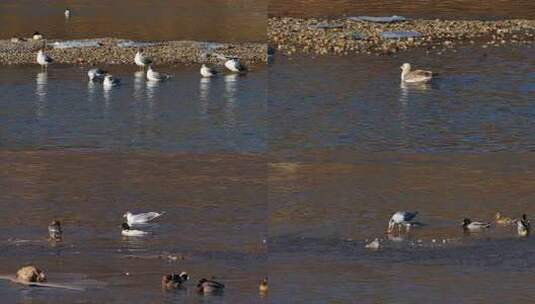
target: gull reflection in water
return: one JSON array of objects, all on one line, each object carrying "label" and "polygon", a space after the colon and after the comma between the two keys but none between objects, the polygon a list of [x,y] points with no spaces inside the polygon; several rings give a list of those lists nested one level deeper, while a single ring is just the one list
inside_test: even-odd
[{"label": "gull reflection in water", "polygon": [[225,103],[224,110],[225,118],[227,122],[228,126],[233,127],[235,124],[235,117],[234,110],[237,99],[238,85],[238,80],[241,75],[235,74],[229,74],[224,77],[225,85]]},{"label": "gull reflection in water", "polygon": [[148,80],[146,82],[147,104],[147,110],[146,117],[148,120],[152,120],[154,116],[154,106],[156,99],[156,94],[158,89],[160,85],[160,81],[156,81]]},{"label": "gull reflection in water", "polygon": [[211,77],[201,77],[199,85],[200,110],[203,117],[205,116],[208,110],[209,100],[209,95],[211,83]]},{"label": "gull reflection in water", "polygon": [[93,81],[90,80],[88,83],[87,87],[88,93],[88,101],[92,103],[96,100],[97,88],[97,84]]},{"label": "gull reflection in water", "polygon": [[37,98],[36,99],[36,115],[37,117],[41,117],[44,115],[44,111],[46,106],[47,93],[48,89],[47,85],[48,81],[48,75],[46,71],[45,71],[38,73],[36,77],[36,88],[35,93]]},{"label": "gull reflection in water", "polygon": [[139,100],[143,99],[143,92],[145,85],[145,73],[142,71],[138,71],[134,73],[134,99]]},{"label": "gull reflection in water", "polygon": [[108,114],[110,105],[110,102],[112,98],[113,87],[109,87],[103,86],[104,107],[105,113]]}]

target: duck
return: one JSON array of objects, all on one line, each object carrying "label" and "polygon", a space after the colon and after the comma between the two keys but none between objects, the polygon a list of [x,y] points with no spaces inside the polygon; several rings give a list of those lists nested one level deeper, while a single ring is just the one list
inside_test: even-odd
[{"label": "duck", "polygon": [[35,40],[41,40],[45,37],[40,33],[41,32],[35,31],[32,36],[32,39]]},{"label": "duck", "polygon": [[116,78],[110,74],[106,74],[104,77],[103,86],[105,89],[109,89],[116,86],[120,85],[120,79]]},{"label": "duck", "polygon": [[70,9],[68,8],[66,8],[66,10],[64,12],[65,17],[68,18],[70,17],[71,13]]},{"label": "duck", "polygon": [[131,228],[127,223],[123,223],[122,226],[122,235],[125,236],[143,236],[148,234],[149,233],[144,231],[132,229]]},{"label": "duck", "polygon": [[88,70],[87,74],[89,78],[90,81],[99,80],[103,80],[105,76],[108,72],[99,68],[93,68],[89,70]]},{"label": "duck", "polygon": [[166,213],[164,211],[160,212],[148,212],[144,213],[134,214],[129,211],[127,211],[123,216],[127,221],[128,225],[143,224],[145,224],[161,216]]},{"label": "duck", "polygon": [[181,288],[184,283],[189,280],[189,276],[186,272],[182,272],[179,274],[174,274],[176,273],[164,275],[162,278],[162,286],[166,289],[176,289]]},{"label": "duck", "polygon": [[490,224],[489,223],[474,221],[476,222],[472,222],[469,218],[465,218],[463,221],[462,228],[463,226],[464,231],[481,231],[481,230],[490,228]]},{"label": "duck", "polygon": [[516,221],[517,227],[517,231],[519,236],[526,237],[529,235],[531,228],[529,220],[527,219],[527,215],[523,213],[522,218]]},{"label": "duck", "polygon": [[403,82],[410,83],[416,83],[427,82],[431,80],[434,74],[430,71],[421,70],[417,70],[411,71],[411,65],[408,63],[404,63],[401,67],[402,72],[401,75],[401,79]]},{"label": "duck", "polygon": [[168,75],[162,74],[156,71],[152,68],[152,65],[149,65],[147,72],[147,79],[150,81],[155,81],[157,82],[166,80],[170,78],[170,76]]},{"label": "duck", "polygon": [[140,70],[144,70],[144,68],[152,63],[152,60],[143,54],[143,49],[139,49],[134,58],[134,60],[135,64],[139,66],[142,69]]},{"label": "duck", "polygon": [[16,275],[16,279],[21,282],[29,283],[32,282],[36,283],[46,282],[46,276],[44,272],[36,266],[34,265],[28,265],[22,267],[17,271]]},{"label": "duck", "polygon": [[419,212],[398,211],[397,212],[393,214],[389,222],[387,232],[391,233],[396,225],[398,226],[398,230],[400,230],[402,225],[405,227],[407,232],[409,230],[412,224],[411,221],[415,218],[418,213]]},{"label": "duck", "polygon": [[49,239],[49,240],[54,241],[61,241],[62,239],[62,231],[61,224],[59,220],[53,220],[48,227]]},{"label": "duck", "polygon": [[48,55],[41,49],[40,49],[37,54],[37,56],[36,60],[39,65],[41,65],[42,69],[47,69],[48,65],[52,63],[53,61],[53,59]]},{"label": "duck", "polygon": [[497,224],[501,224],[505,225],[507,224],[511,224],[515,222],[513,219],[507,217],[503,217],[500,212],[496,212],[495,219]]},{"label": "duck", "polygon": [[202,64],[200,71],[200,75],[201,73],[202,77],[211,77],[216,76],[218,72],[217,71],[216,69],[212,68],[209,67],[204,64]]},{"label": "duck", "polygon": [[269,289],[268,284],[268,278],[266,277],[260,282],[259,287],[259,292],[263,294],[267,293]]},{"label": "duck", "polygon": [[246,70],[245,68],[240,62],[237,58],[232,58],[228,60],[227,60],[224,65],[227,69],[233,72],[240,73],[238,72],[242,72]]},{"label": "duck", "polygon": [[204,294],[211,293],[219,293],[223,292],[225,286],[223,284],[213,280],[208,280],[204,278],[203,278],[197,283],[197,288],[200,293],[206,293]]}]

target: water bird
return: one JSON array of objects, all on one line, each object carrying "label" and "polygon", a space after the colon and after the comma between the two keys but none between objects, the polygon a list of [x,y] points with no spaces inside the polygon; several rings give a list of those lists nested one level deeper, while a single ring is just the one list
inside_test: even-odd
[{"label": "water bird", "polygon": [[508,217],[503,217],[500,212],[497,212],[495,216],[496,222],[498,224],[511,224],[515,222],[514,220]]},{"label": "water bird", "polygon": [[142,68],[140,69],[143,70],[144,70],[144,68],[152,63],[152,60],[143,54],[143,49],[139,49],[134,58],[134,60],[135,64]]},{"label": "water bird", "polygon": [[237,58],[232,58],[228,60],[227,60],[224,65],[229,70],[233,72],[242,72],[246,70],[245,68],[240,62]]},{"label": "water bird", "polygon": [[36,266],[34,265],[28,265],[23,267],[22,267],[17,271],[16,275],[16,279],[19,281],[27,283],[32,282],[46,282],[46,277],[45,273]]},{"label": "water bird", "polygon": [[430,71],[418,70],[411,71],[411,65],[408,63],[404,63],[401,67],[402,72],[401,75],[401,79],[403,82],[410,83],[427,82],[431,80],[433,75],[434,74]]},{"label": "water bird", "polygon": [[529,235],[531,228],[529,220],[527,219],[527,215],[525,214],[523,214],[521,218],[516,221],[517,225],[517,231],[519,236],[526,237]]},{"label": "water bird", "polygon": [[40,49],[37,54],[37,62],[40,66],[41,64],[42,69],[46,69],[48,65],[52,63],[53,61],[53,59],[48,55],[41,49]]},{"label": "water bird", "polygon": [[45,37],[40,33],[41,32],[35,31],[32,36],[32,39],[35,40],[41,40]]},{"label": "water bird", "polygon": [[212,293],[219,293],[223,292],[225,286],[223,284],[213,280],[208,280],[204,278],[203,278],[198,282],[197,286],[198,292],[207,294]]},{"label": "water bird", "polygon": [[156,71],[152,68],[152,65],[149,65],[147,72],[147,79],[151,81],[155,81],[157,82],[166,80],[170,78],[170,76],[168,75],[162,74]]},{"label": "water bird", "polygon": [[389,233],[393,231],[394,227],[397,225],[399,231],[401,228],[403,225],[406,229],[408,231],[413,223],[411,221],[415,218],[418,213],[418,212],[399,211],[395,213],[394,213],[391,218],[388,225],[388,230],[387,230]]},{"label": "water bird", "polygon": [[162,287],[163,287],[167,289],[174,289],[181,288],[184,283],[189,280],[189,276],[186,272],[182,272],[179,274],[168,274],[163,276],[162,279]]},{"label": "water bird", "polygon": [[116,86],[120,85],[120,79],[116,78],[110,74],[106,74],[104,78],[103,85],[103,86],[105,89],[109,89]]},{"label": "water bird", "polygon": [[216,74],[218,73],[216,69],[212,68],[209,67],[204,64],[203,63],[200,70],[200,74],[204,77],[210,77],[218,75]]},{"label": "water bird", "polygon": [[59,220],[53,220],[48,227],[49,239],[53,241],[61,241],[62,239],[62,231],[61,224]]},{"label": "water bird", "polygon": [[67,7],[64,13],[65,17],[68,18],[69,18],[71,14],[71,10],[68,8]]},{"label": "water bird", "polygon": [[143,236],[148,234],[149,233],[144,231],[133,229],[131,229],[130,225],[126,224],[128,223],[123,223],[122,226],[122,235],[125,236]]},{"label": "water bird", "polygon": [[87,74],[90,80],[90,81],[99,80],[103,80],[105,76],[108,72],[99,68],[93,68],[89,70],[88,70]]},{"label": "water bird", "polygon": [[259,289],[260,293],[264,294],[268,292],[269,289],[268,284],[268,278],[266,277],[261,281],[259,285]]},{"label": "water bird", "polygon": [[16,43],[28,41],[25,38],[21,37],[12,37],[10,40],[11,42]]},{"label": "water bird", "polygon": [[378,238],[375,238],[373,241],[365,245],[365,247],[366,249],[377,250],[380,248],[380,242]]},{"label": "water bird", "polygon": [[472,222],[469,218],[465,218],[463,221],[463,222],[462,226],[465,231],[479,231],[481,230],[490,228],[490,224],[489,223],[474,221],[476,222]]},{"label": "water bird", "polygon": [[123,216],[127,221],[128,225],[143,224],[145,224],[165,214],[163,211],[159,213],[157,212],[150,212],[144,213],[134,214],[129,211],[127,211]]}]

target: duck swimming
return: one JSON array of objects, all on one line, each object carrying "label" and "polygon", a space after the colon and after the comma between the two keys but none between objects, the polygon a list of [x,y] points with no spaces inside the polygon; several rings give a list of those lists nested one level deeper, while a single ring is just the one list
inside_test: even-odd
[{"label": "duck swimming", "polygon": [[430,71],[418,70],[411,71],[411,65],[408,63],[404,63],[401,67],[402,72],[401,75],[401,79],[403,82],[410,83],[416,83],[427,82],[431,80],[433,75],[434,74]]},{"label": "duck swimming", "polygon": [[521,219],[520,219],[516,221],[517,227],[517,232],[519,236],[526,237],[529,235],[531,228],[529,221],[527,218],[526,214],[523,214]]},{"label": "duck swimming", "polygon": [[478,221],[472,222],[469,218],[465,218],[462,225],[463,229],[468,232],[471,231],[481,231],[481,230],[490,228],[490,224],[483,222],[476,222]]},{"label": "duck swimming", "polygon": [[198,282],[197,287],[198,291],[201,293],[206,293],[204,294],[211,293],[219,293],[223,292],[225,286],[223,284],[213,280],[208,280],[204,278]]},{"label": "duck swimming", "polygon": [[497,212],[495,216],[496,222],[497,224],[508,225],[506,224],[511,224],[515,222],[513,219],[507,217],[503,217],[500,212]]},{"label": "duck swimming", "polygon": [[120,79],[116,78],[113,76],[109,74],[104,75],[103,88],[108,89],[120,85]]},{"label": "duck swimming", "polygon": [[149,233],[144,231],[132,229],[131,228],[127,223],[123,223],[122,226],[122,235],[125,236],[143,236],[148,234]]},{"label": "duck swimming", "polygon": [[16,278],[18,281],[27,283],[32,282],[46,282],[46,277],[45,273],[36,266],[34,265],[30,265],[22,267],[18,270],[16,274]]},{"label": "duck swimming", "polygon": [[184,283],[189,280],[189,276],[186,272],[182,272],[179,274],[172,274],[164,275],[162,278],[162,286],[167,289],[176,289],[181,288]]},{"label": "duck swimming", "polygon": [[62,239],[62,230],[60,221],[57,220],[53,220],[48,227],[49,239],[49,240],[54,241],[61,241]]},{"label": "duck swimming", "polygon": [[418,213],[418,212],[399,211],[395,213],[394,213],[391,218],[389,222],[387,232],[391,233],[396,225],[398,226],[398,230],[401,230],[401,226],[405,227],[406,231],[408,231],[413,223],[410,222],[415,218]]}]

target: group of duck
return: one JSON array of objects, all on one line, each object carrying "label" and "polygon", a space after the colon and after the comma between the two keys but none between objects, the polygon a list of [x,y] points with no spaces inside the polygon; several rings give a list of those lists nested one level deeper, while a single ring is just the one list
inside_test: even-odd
[{"label": "group of duck", "polygon": [[[397,226],[399,232],[403,226],[407,232],[411,227],[420,226],[423,224],[415,221],[415,218],[419,212],[399,211],[392,215],[389,221],[387,232],[391,234]],[[530,234],[531,226],[526,214],[523,214],[520,218],[516,219],[501,216],[501,212],[497,212],[495,218],[496,224],[505,225],[511,225],[516,224],[517,232],[518,236],[526,237]],[[464,232],[476,232],[485,230],[491,228],[491,223],[479,221],[474,221],[465,217],[461,225]]]},{"label": "group of duck", "polygon": [[[128,211],[123,216],[125,219],[121,226],[121,235],[128,237],[142,237],[148,235],[146,231],[135,229],[135,225],[139,227],[147,224],[165,214],[165,212],[150,212],[135,214]],[[34,265],[28,265],[21,268],[17,271],[17,279],[22,282],[29,283],[33,282],[38,283],[46,282],[46,274]],[[174,273],[163,275],[161,280],[162,288],[167,290],[174,289],[182,289],[190,277],[185,271],[178,274]],[[213,279],[201,278],[196,285],[198,292],[205,294],[218,294],[223,292],[225,285]],[[53,220],[48,227],[49,240],[55,242],[61,242],[63,238],[63,232],[61,224],[59,220]],[[266,294],[268,290],[268,281],[266,277],[259,283],[259,290],[262,295]]]},{"label": "group of duck", "polygon": [[[152,59],[145,55],[143,49],[139,49],[133,58],[136,65],[139,66],[142,71],[147,67],[146,77],[148,81],[159,82],[164,81],[170,78],[172,76],[155,71]],[[106,71],[100,68],[95,67],[88,70],[87,74],[91,82],[92,81],[102,81],[104,89],[108,89],[120,85],[120,79],[115,77]],[[229,58],[225,61],[224,66],[233,73],[243,73],[246,71],[246,67],[240,62],[238,58]],[[36,62],[44,69],[47,69],[48,65],[52,64],[54,61],[49,55],[45,53],[43,49],[40,49],[37,54]],[[218,70],[213,67],[209,67],[205,64],[201,64],[200,73],[202,77],[210,78],[215,76],[219,73]]]}]

